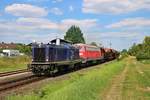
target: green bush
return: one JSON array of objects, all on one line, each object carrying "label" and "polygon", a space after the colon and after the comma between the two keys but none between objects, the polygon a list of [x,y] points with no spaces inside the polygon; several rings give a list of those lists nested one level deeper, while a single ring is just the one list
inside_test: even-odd
[{"label": "green bush", "polygon": [[128,51],[125,49],[124,48],[121,52],[119,58],[118,56],[118,60],[124,59],[124,58],[128,57]]},{"label": "green bush", "polygon": [[21,44],[17,44],[17,45],[16,49],[20,51],[21,53],[25,53],[27,55],[31,55],[31,46],[29,46]]},{"label": "green bush", "polygon": [[150,59],[150,55],[147,53],[143,52],[139,52],[136,56],[137,60],[141,60]]}]

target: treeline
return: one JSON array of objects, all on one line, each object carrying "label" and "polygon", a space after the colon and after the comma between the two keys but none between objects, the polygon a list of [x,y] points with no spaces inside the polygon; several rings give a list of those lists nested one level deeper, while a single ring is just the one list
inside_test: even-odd
[{"label": "treeline", "polygon": [[31,46],[19,43],[17,44],[16,45],[16,49],[20,51],[22,53],[26,54],[27,55],[31,55]]},{"label": "treeline", "polygon": [[134,45],[130,48],[129,48],[128,52],[127,50],[123,50],[122,53],[123,54],[128,54],[132,56],[134,56],[138,59],[136,60],[141,60],[150,59],[150,36],[146,36],[143,42],[144,43],[138,44],[132,44]]},{"label": "treeline", "polygon": [[8,43],[3,44],[7,46],[4,46],[6,47],[0,48],[0,53],[3,53],[3,50],[6,49],[15,50],[13,49],[18,50],[19,50],[20,53],[24,53],[26,55],[31,55],[31,45],[28,45],[20,43],[13,43],[13,47],[9,45],[11,45],[11,42],[10,44]]}]

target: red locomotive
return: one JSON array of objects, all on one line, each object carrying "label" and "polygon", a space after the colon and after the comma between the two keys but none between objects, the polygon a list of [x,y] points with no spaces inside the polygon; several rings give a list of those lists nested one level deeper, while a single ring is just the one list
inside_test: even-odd
[{"label": "red locomotive", "polygon": [[83,62],[88,63],[86,62],[95,61],[103,61],[105,52],[104,49],[99,47],[85,44],[76,44],[76,45],[79,49],[79,55],[81,59],[82,57],[83,61]]},{"label": "red locomotive", "polygon": [[118,53],[117,51],[110,48],[102,48],[95,46],[84,44],[76,44],[75,47],[76,45],[79,49],[79,55],[82,60],[83,63],[89,63],[98,62],[102,62],[112,60],[116,58],[117,56],[118,58]]}]

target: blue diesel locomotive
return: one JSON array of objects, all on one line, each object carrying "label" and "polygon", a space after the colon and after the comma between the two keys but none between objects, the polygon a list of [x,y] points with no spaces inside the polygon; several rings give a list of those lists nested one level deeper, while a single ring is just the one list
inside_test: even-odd
[{"label": "blue diesel locomotive", "polygon": [[70,44],[69,42],[58,38],[53,40],[48,44],[41,44],[33,43],[32,46],[32,63],[28,64],[28,67],[34,74],[39,75],[53,75],[55,73],[73,68],[76,66],[80,65],[81,61],[80,57],[79,56],[79,49]]}]

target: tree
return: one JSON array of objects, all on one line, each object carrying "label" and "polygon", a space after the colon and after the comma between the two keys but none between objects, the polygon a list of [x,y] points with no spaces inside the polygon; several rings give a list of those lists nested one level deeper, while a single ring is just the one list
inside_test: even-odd
[{"label": "tree", "polygon": [[83,38],[83,34],[80,29],[80,28],[74,25],[70,27],[66,33],[66,36],[65,34],[64,39],[70,41],[74,43],[85,43],[84,36]]},{"label": "tree", "polygon": [[144,40],[144,44],[149,45],[150,47],[150,36],[146,36]]},{"label": "tree", "polygon": [[146,36],[142,44],[136,44],[138,45],[135,44],[130,48],[128,52],[129,52],[130,55],[135,56],[137,56],[135,57],[139,60],[146,59],[150,59],[150,36]]},{"label": "tree", "polygon": [[120,52],[123,53],[127,53],[127,51],[128,50],[124,49]]},{"label": "tree", "polygon": [[1,47],[0,49],[0,53],[2,53],[3,49]]},{"label": "tree", "polygon": [[27,55],[31,55],[31,46],[28,46],[24,44],[17,44],[17,45],[16,49],[20,51],[21,53],[25,53]]},{"label": "tree", "polygon": [[134,43],[132,47],[129,49],[128,53],[132,56],[136,56],[137,52],[136,48],[137,50],[137,45]]},{"label": "tree", "polygon": [[97,44],[98,43],[94,42],[89,43],[94,46],[97,46]]}]

